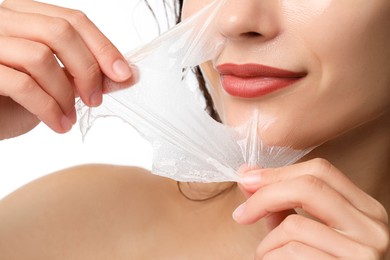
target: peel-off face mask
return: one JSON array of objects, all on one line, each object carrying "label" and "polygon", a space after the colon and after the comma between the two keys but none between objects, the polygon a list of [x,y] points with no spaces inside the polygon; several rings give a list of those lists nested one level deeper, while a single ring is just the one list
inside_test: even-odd
[{"label": "peel-off face mask", "polygon": [[260,111],[254,109],[252,113],[241,126],[233,127],[219,123],[210,117],[196,98],[199,94],[194,86],[196,84],[190,72],[192,68],[205,62],[215,60],[228,41],[218,30],[216,19],[219,10],[225,1],[216,1],[206,7],[192,17],[173,28],[150,43],[125,55],[130,65],[136,67],[139,74],[139,82],[128,89],[105,95],[102,106],[95,108],[88,108],[79,101],[78,106],[80,125],[83,136],[85,136],[95,120],[100,117],[112,116],[119,117],[131,125],[146,139],[153,145],[153,158],[152,173],[184,182],[214,182],[239,181],[238,171],[243,166],[251,168],[260,168],[279,167],[292,164],[308,153],[312,149],[296,150],[288,146],[271,146],[266,143],[259,134],[259,129],[265,125]]}]

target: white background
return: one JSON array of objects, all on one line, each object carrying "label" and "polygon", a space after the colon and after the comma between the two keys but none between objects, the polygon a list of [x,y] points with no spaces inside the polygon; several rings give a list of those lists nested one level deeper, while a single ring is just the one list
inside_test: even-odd
[{"label": "white background", "polygon": [[[146,168],[150,168],[151,160],[151,148],[132,128],[118,119],[99,119],[88,134],[83,144],[81,136],[77,123],[70,133],[62,135],[56,134],[43,124],[39,126],[27,134],[13,139],[0,141],[0,199],[19,187],[31,181],[49,173],[65,168],[86,163],[103,163],[140,166]],[[76,9],[82,10],[118,48],[122,53],[126,52],[157,35],[156,23],[143,5],[137,5],[141,0],[117,0],[113,1],[99,0],[92,1],[88,0],[46,0],[45,2]],[[134,27],[143,32],[141,36]]]}]

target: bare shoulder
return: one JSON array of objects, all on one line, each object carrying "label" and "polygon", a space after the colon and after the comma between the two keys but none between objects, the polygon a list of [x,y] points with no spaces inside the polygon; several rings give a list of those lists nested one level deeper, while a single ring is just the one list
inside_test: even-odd
[{"label": "bare shoulder", "polygon": [[95,251],[94,259],[121,259],[119,255],[115,258],[115,254],[121,254],[120,248],[115,248],[125,243],[134,244],[132,240],[145,229],[153,216],[163,214],[165,196],[169,196],[175,185],[173,181],[153,175],[144,169],[104,165],[86,165],[64,170],[41,178],[21,188],[0,201],[0,253],[8,259],[25,259],[28,255],[28,259],[91,259],[91,252]]}]

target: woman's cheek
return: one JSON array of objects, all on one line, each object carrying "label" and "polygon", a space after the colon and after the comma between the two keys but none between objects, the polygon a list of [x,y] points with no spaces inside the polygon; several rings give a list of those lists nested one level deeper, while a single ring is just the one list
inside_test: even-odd
[{"label": "woman's cheek", "polygon": [[[306,14],[299,17],[298,15],[288,17],[285,26],[288,33],[284,35],[281,48],[287,46],[300,54],[298,59],[308,68],[310,77],[304,85],[296,92],[290,95],[271,99],[264,99],[260,102],[250,102],[231,97],[225,93],[220,84],[219,76],[214,69],[211,62],[202,65],[202,70],[209,83],[209,90],[222,121],[227,125],[236,126],[241,124],[248,120],[256,109],[260,109],[261,120],[259,129],[263,139],[268,145],[289,146],[299,149],[315,146],[334,138],[378,116],[390,107],[390,96],[382,93],[390,93],[390,47],[390,31],[390,21],[387,17],[390,13],[389,5],[385,12],[373,3],[366,3],[372,10],[360,9],[355,6],[346,12],[342,6],[348,4],[348,1],[334,1],[321,16]],[[198,10],[200,2],[210,1],[187,1],[189,10]],[[302,23],[302,17],[309,19],[308,23]],[[356,19],[357,14],[361,19]],[[304,48],[303,52],[298,48]],[[338,23],[342,20],[343,24]]]}]

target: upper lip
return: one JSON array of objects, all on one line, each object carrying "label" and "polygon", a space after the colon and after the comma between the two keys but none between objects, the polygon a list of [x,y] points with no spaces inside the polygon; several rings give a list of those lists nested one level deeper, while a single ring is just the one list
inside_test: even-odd
[{"label": "upper lip", "polygon": [[300,78],[306,76],[307,72],[297,72],[291,71],[284,69],[276,68],[264,65],[251,63],[249,64],[240,64],[227,63],[216,66],[218,72],[222,75],[232,75],[237,77],[246,78],[254,77],[281,78]]}]

